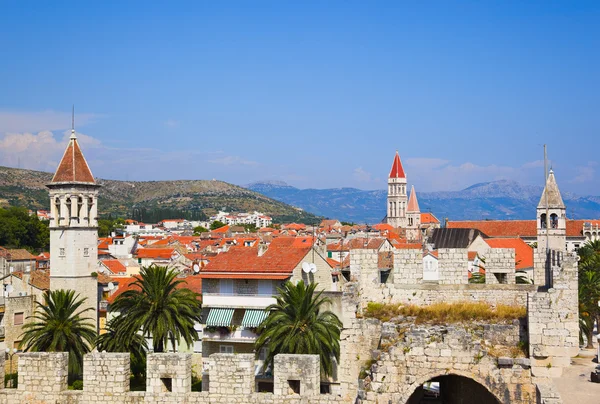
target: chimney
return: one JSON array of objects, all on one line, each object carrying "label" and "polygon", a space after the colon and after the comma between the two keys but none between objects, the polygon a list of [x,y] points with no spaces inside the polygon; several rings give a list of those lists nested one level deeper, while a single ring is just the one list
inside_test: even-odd
[{"label": "chimney", "polygon": [[268,246],[266,243],[262,242],[258,244],[258,255],[259,257],[265,254],[268,248]]}]

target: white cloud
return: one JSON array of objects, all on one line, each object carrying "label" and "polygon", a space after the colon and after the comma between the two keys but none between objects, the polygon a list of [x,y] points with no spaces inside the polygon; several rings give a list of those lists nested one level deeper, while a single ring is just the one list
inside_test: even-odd
[{"label": "white cloud", "polygon": [[[0,111],[0,133],[32,133],[44,131],[53,131],[66,129],[71,127],[71,112],[63,112],[50,110],[33,112],[15,111],[6,111]],[[81,127],[101,117],[103,115],[90,113],[76,113],[75,118],[75,127]]]},{"label": "white cloud", "polygon": [[598,164],[595,162],[589,162],[584,166],[577,166],[575,169],[575,177],[569,182],[574,183],[582,183],[591,182],[595,177],[595,168]]},{"label": "white cloud", "polygon": [[246,160],[239,156],[224,156],[214,159],[208,160],[208,163],[216,164],[220,165],[229,166],[237,165],[252,166],[256,166],[260,164],[256,161]]},{"label": "white cloud", "polygon": [[[39,170],[54,170],[63,154],[70,135],[70,131],[66,131],[60,140],[56,138],[52,132],[48,131],[42,131],[36,134],[30,133],[10,133],[6,134],[0,138],[0,165]],[[87,149],[101,147],[100,141],[89,136],[79,133],[77,135],[82,146]]]},{"label": "white cloud", "polygon": [[353,170],[353,177],[357,182],[362,183],[369,183],[367,184],[375,183],[379,183],[381,179],[375,178],[373,178],[372,174],[364,170],[362,166],[358,167]]}]

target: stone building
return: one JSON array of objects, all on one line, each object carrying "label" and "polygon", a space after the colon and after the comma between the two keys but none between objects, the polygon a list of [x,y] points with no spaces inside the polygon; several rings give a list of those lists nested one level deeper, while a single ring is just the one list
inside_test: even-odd
[{"label": "stone building", "polygon": [[398,152],[396,152],[388,180],[387,216],[387,223],[396,228],[399,227],[405,228],[407,225],[407,205],[408,201],[407,194],[407,180]]},{"label": "stone building", "polygon": [[98,255],[98,186],[80,148],[74,129],[72,131],[69,143],[52,180],[47,186],[49,190],[51,211],[50,220],[50,290],[67,289],[73,290],[86,300],[84,307],[90,307],[94,309],[85,313],[97,325],[97,280],[91,274],[96,271]]}]

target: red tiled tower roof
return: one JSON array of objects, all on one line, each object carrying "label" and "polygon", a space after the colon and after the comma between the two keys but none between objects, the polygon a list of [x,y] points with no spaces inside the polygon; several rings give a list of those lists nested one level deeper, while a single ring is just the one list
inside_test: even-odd
[{"label": "red tiled tower roof", "polygon": [[406,178],[398,152],[396,152],[392,168],[390,172],[389,178]]},{"label": "red tiled tower roof", "polygon": [[83,183],[96,184],[93,176],[79,145],[74,131],[73,131],[68,145],[52,180],[51,183]]},{"label": "red tiled tower roof", "polygon": [[410,196],[408,201],[407,208],[407,212],[420,212],[420,211],[415,190],[413,185],[411,188]]}]

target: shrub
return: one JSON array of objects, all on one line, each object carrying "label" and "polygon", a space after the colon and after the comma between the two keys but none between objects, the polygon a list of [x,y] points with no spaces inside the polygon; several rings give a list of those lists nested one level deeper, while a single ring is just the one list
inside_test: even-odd
[{"label": "shrub", "polygon": [[[15,373],[11,373],[5,374],[4,381],[4,386],[7,387],[12,386],[12,388],[17,388],[18,386],[18,374],[16,371]],[[12,384],[11,386],[11,382],[12,380]]]},{"label": "shrub", "polygon": [[415,323],[431,323],[436,324],[459,323],[477,321],[503,322],[526,317],[526,307],[506,305],[500,304],[495,308],[484,302],[465,302],[447,303],[443,302],[425,306],[375,303],[369,303],[365,311],[364,316],[369,318],[376,318],[385,322],[396,316],[415,317]]},{"label": "shrub", "polygon": [[73,381],[72,386],[71,384],[72,390],[83,390],[83,380],[77,380]]}]

